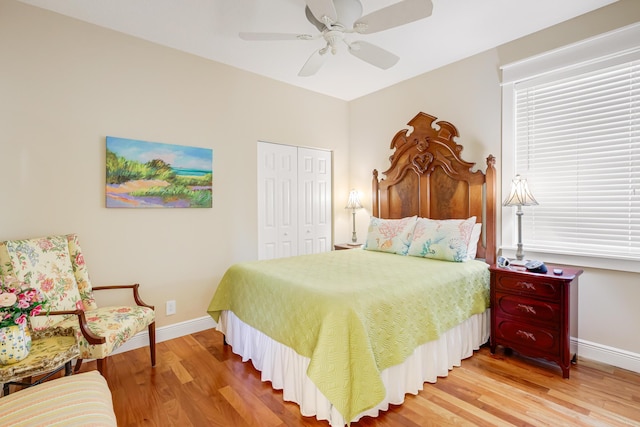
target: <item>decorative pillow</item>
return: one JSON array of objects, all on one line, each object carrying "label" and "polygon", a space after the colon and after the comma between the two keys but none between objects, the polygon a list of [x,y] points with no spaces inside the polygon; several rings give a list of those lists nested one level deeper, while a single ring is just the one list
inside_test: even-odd
[{"label": "decorative pillow", "polygon": [[409,248],[416,223],[417,216],[413,216],[400,219],[383,219],[372,217],[371,218],[366,241],[363,248],[367,250],[396,253],[397,254],[406,255]]},{"label": "decorative pillow", "polygon": [[[83,308],[72,266],[66,236],[62,235],[34,239],[9,241],[5,242],[16,278],[26,284],[26,286],[38,289],[49,304],[50,310],[74,310]],[[39,316],[30,318],[33,329],[40,329],[48,327],[62,320],[62,316]]]},{"label": "decorative pillow", "polygon": [[418,218],[414,231],[413,239],[409,248],[408,255],[451,261],[460,262],[464,261],[468,259],[468,247],[469,243],[475,223],[477,217],[472,217],[466,220],[435,220],[424,218]]},{"label": "decorative pillow", "polygon": [[476,223],[473,227],[472,233],[469,242],[467,252],[467,259],[472,260],[476,258],[477,252],[477,247],[478,243],[482,230],[482,223]]}]

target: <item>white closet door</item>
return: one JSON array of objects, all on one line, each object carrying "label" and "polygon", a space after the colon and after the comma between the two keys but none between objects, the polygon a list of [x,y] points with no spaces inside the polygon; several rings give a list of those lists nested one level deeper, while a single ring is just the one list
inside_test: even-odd
[{"label": "white closet door", "polygon": [[298,248],[299,254],[307,254],[323,252],[331,250],[331,237],[332,229],[331,214],[332,208],[331,199],[332,177],[332,163],[331,152],[322,150],[303,148],[298,148],[298,203],[299,241]]},{"label": "white closet door", "polygon": [[298,255],[297,195],[298,191],[297,176],[297,147],[260,142],[258,142],[258,176],[259,246],[258,255],[260,259],[269,259]]}]

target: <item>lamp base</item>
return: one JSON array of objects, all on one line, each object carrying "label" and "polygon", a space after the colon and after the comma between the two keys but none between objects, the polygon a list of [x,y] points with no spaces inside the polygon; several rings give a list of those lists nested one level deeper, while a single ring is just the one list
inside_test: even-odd
[{"label": "lamp base", "polygon": [[355,213],[356,215],[355,208],[352,213],[353,223],[352,239],[351,239],[353,244],[356,244],[357,240],[356,228],[355,217]]}]

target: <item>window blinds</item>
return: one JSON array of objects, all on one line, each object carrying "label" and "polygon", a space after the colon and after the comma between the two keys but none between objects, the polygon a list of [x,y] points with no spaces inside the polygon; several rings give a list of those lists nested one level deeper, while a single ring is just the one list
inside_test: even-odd
[{"label": "window blinds", "polygon": [[523,234],[528,249],[550,252],[640,260],[640,59],[581,73],[550,75],[515,84],[515,170],[529,181],[532,193],[539,203],[538,207],[524,207]]}]

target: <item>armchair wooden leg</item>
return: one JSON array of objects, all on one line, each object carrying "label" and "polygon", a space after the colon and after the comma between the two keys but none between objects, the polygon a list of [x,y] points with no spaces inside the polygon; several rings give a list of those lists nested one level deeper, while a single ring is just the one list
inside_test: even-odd
[{"label": "armchair wooden leg", "polygon": [[156,363],[156,347],[155,326],[155,321],[148,326],[150,351],[151,363],[152,367],[155,367]]},{"label": "armchair wooden leg", "polygon": [[75,368],[74,370],[76,374],[77,373],[80,371],[82,365],[83,359],[78,358],[76,361]]},{"label": "armchair wooden leg", "polygon": [[97,361],[97,366],[98,370],[103,377],[107,379],[107,362],[108,357],[103,358],[95,360]]}]

